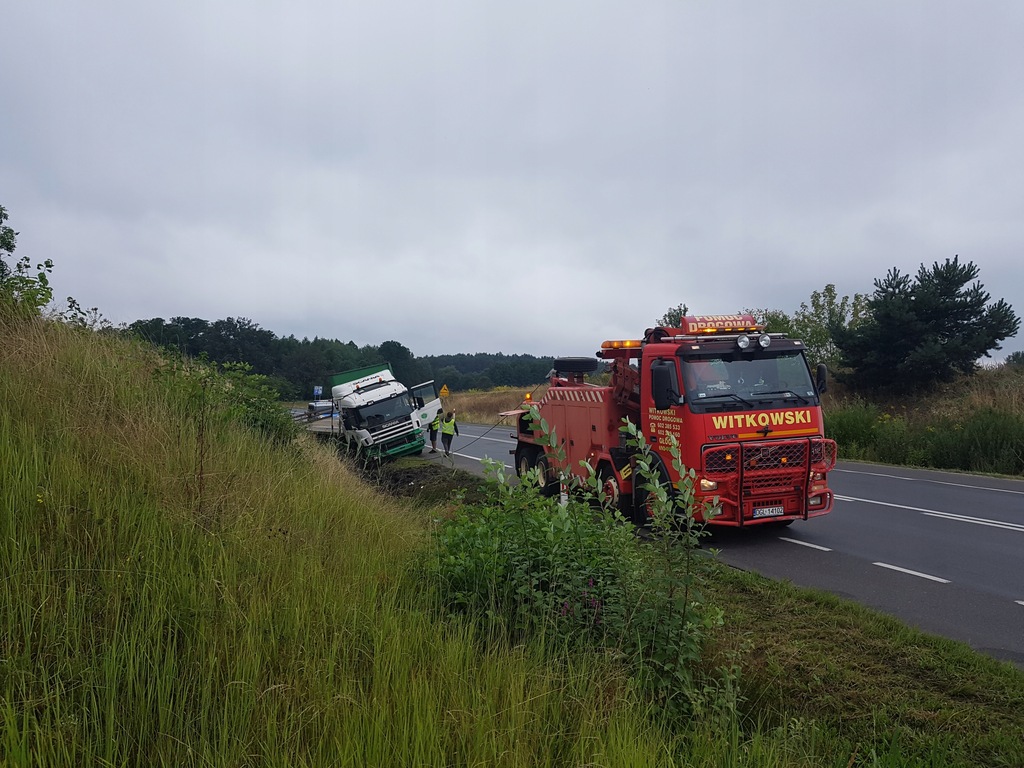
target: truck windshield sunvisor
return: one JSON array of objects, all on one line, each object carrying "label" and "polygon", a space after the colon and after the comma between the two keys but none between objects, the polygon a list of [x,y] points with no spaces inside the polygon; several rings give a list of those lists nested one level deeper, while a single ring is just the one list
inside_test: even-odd
[{"label": "truck windshield sunvisor", "polygon": [[393,382],[387,381],[383,381],[381,382],[375,382],[359,387],[356,391],[362,394],[386,387],[393,386]]}]

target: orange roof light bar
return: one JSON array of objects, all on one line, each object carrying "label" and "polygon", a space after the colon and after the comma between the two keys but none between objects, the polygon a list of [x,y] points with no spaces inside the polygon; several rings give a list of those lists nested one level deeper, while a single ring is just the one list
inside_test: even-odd
[{"label": "orange roof light bar", "polygon": [[638,348],[642,346],[642,342],[639,340],[607,340],[602,342],[601,349],[619,349]]}]

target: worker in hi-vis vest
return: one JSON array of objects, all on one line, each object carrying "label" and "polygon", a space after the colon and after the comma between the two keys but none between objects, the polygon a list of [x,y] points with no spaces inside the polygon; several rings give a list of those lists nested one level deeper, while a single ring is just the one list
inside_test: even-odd
[{"label": "worker in hi-vis vest", "polygon": [[454,436],[459,434],[458,428],[455,419],[455,410],[450,410],[442,421],[440,426],[442,435],[442,442],[445,456],[451,456],[451,445]]},{"label": "worker in hi-vis vest", "polygon": [[439,408],[434,418],[430,423],[428,428],[429,432],[429,439],[431,447],[429,453],[436,453],[436,445],[438,432],[440,428],[442,409]]}]

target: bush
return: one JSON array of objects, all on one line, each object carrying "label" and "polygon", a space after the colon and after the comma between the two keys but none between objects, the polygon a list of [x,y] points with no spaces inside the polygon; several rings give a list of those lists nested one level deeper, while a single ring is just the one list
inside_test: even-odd
[{"label": "bush", "polygon": [[966,469],[1004,474],[1020,474],[1024,469],[1024,419],[1019,416],[989,408],[974,413],[964,424],[964,439],[969,451],[970,462]]},{"label": "bush", "polygon": [[927,448],[929,463],[934,467],[980,472],[988,472],[1004,474],[1020,474],[1024,469],[1024,420],[1019,416],[992,408],[985,408],[968,415],[962,420],[945,419],[928,430]]},{"label": "bush", "polygon": [[631,530],[608,515],[595,515],[587,503],[573,498],[564,507],[554,499],[543,497],[532,483],[510,486],[499,476],[492,500],[478,507],[465,508],[439,528],[436,534],[437,558],[433,567],[448,607],[491,621],[491,628],[516,638],[526,634],[553,632],[565,640],[596,639],[626,620],[628,599],[633,595],[642,571],[642,560]]},{"label": "bush", "polygon": [[277,393],[266,384],[266,377],[251,372],[251,367],[244,363],[230,363],[219,366],[202,356],[198,360],[182,356],[163,348],[159,353],[168,360],[156,372],[166,380],[167,385],[184,399],[197,415],[200,431],[203,435],[215,419],[238,423],[281,445],[289,443],[299,435],[300,428],[277,399]]},{"label": "bush", "polygon": [[[677,445],[671,449],[682,480],[675,489],[661,483],[649,450],[634,425],[627,425],[630,443],[637,449],[637,476],[648,494],[655,542],[643,544],[617,510],[603,508],[599,481],[591,469],[581,495],[561,502],[541,494],[541,479],[535,470],[516,487],[505,482],[502,465],[493,462],[487,470],[496,476],[490,501],[477,507],[466,507],[435,530],[436,548],[426,565],[430,581],[437,584],[443,609],[468,615],[483,625],[486,633],[517,641],[528,635],[545,635],[566,643],[610,647],[638,672],[644,685],[664,712],[675,715],[690,713],[701,699],[695,677],[709,629],[721,624],[721,612],[705,604],[700,592],[710,560],[698,549],[704,526],[693,522],[693,473],[680,465]],[[540,431],[547,437],[547,425],[540,419]]]},{"label": "bush", "polygon": [[[911,444],[911,431],[906,419],[902,417],[893,417],[888,414],[883,414],[875,424],[874,435],[874,453],[878,460],[886,463],[903,465],[921,463],[919,451],[914,451]],[[918,461],[911,460],[912,454],[918,454]]]},{"label": "bush", "polygon": [[880,414],[879,408],[858,398],[849,404],[829,411],[824,422],[826,436],[836,441],[840,449],[842,458],[874,459],[875,433]]}]

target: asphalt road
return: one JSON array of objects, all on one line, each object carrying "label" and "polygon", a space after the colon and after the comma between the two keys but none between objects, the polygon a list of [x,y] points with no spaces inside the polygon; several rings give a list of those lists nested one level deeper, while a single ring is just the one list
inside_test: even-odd
[{"label": "asphalt road", "polygon": [[[720,559],[732,566],[799,585],[825,590],[895,616],[926,632],[965,642],[979,651],[1024,667],[1024,481],[841,461],[829,478],[838,500],[831,514],[782,529],[718,530],[708,542],[720,550]],[[449,460],[441,454],[423,454],[433,461],[450,461],[469,471],[480,472],[483,457],[503,462],[513,476],[511,428],[460,424],[460,434],[453,442],[454,454]]]}]

